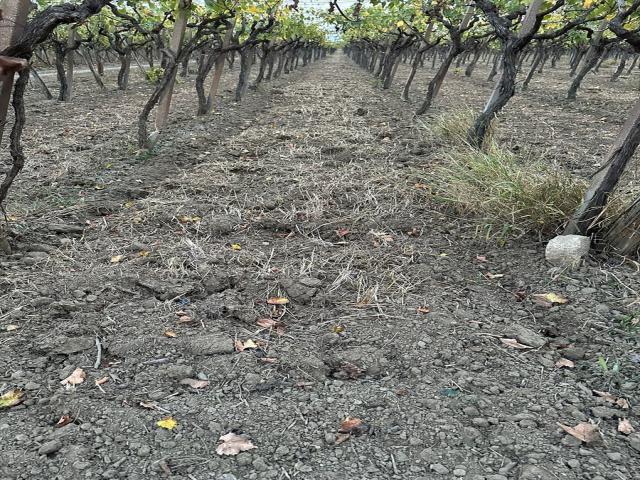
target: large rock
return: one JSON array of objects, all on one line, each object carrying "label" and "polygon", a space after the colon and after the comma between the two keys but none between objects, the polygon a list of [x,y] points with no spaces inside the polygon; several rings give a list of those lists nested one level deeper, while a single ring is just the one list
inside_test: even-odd
[{"label": "large rock", "polygon": [[553,238],[547,245],[545,253],[546,260],[555,265],[562,266],[574,266],[578,264],[582,258],[588,255],[591,241],[589,237],[577,235],[563,235]]}]

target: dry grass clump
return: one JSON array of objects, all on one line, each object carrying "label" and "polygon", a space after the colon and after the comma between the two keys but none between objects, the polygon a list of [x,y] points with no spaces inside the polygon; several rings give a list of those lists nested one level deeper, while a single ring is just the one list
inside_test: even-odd
[{"label": "dry grass clump", "polygon": [[580,203],[587,183],[560,168],[529,159],[520,160],[512,153],[491,144],[487,151],[479,151],[467,146],[458,147],[448,153],[443,163],[435,167],[433,175],[435,198],[452,206],[459,212],[473,216],[479,232],[488,237],[504,238],[529,234],[551,234],[570,217]]},{"label": "dry grass clump", "polygon": [[[474,122],[478,112],[470,107],[463,107],[448,111],[434,119],[434,121],[428,125],[428,130],[436,142],[448,145],[466,145],[468,133]],[[495,120],[487,133],[487,142],[491,142],[494,137],[497,122]]]}]

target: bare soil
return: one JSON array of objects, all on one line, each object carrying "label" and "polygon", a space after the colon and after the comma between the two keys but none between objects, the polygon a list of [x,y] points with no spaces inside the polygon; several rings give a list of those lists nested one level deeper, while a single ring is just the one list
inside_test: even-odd
[{"label": "bare soil", "polygon": [[[634,479],[640,475],[640,433],[618,433],[618,420],[625,417],[640,431],[640,345],[631,320],[638,309],[638,272],[630,262],[592,257],[576,271],[557,271],[544,262],[544,239],[518,239],[501,246],[478,239],[466,220],[434,206],[420,182],[444,148],[426,141],[425,126],[434,116],[464,103],[477,108],[491,88],[482,64],[470,79],[452,71],[434,112],[417,121],[412,106],[399,100],[404,64],[391,91],[379,91],[372,76],[338,53],[251,92],[240,105],[230,101],[235,72],[227,73],[218,113],[196,120],[192,78],[178,86],[170,125],[151,154],[136,152],[132,126],[151,87],[135,77],[128,92],[97,92],[89,77],[81,77],[72,103],[43,102],[37,90],[30,93],[25,140],[29,161],[8,205],[14,254],[0,258],[0,387],[25,389],[25,402],[0,412],[0,477],[8,479],[72,478],[279,479]],[[540,154],[582,176],[593,173],[625,116],[638,74],[609,85],[610,68],[591,78],[577,103],[561,100],[568,83],[564,67],[535,78],[527,94],[518,94],[500,121],[500,140],[513,148]],[[257,448],[234,456],[217,455],[218,438],[230,431],[246,436]],[[592,421],[602,434],[599,442],[583,443],[565,433],[557,424],[573,425]],[[545,307],[533,301],[531,294],[551,292],[568,297],[568,304]],[[342,420],[360,418],[365,425],[348,438],[336,436]],[[86,380],[72,389],[61,384],[77,367],[86,371]],[[412,96],[416,102],[430,75],[429,66],[420,71]],[[609,402],[593,390],[627,399],[630,409]],[[514,338],[534,348],[514,349],[499,339]],[[178,426],[168,431],[155,423],[170,415]],[[180,382],[189,378],[210,382],[197,390]],[[267,304],[271,297],[288,297],[286,308]],[[267,318],[279,321],[277,328],[263,328],[255,322]],[[561,357],[575,361],[574,369],[554,366]],[[72,423],[55,427],[64,414]]]}]

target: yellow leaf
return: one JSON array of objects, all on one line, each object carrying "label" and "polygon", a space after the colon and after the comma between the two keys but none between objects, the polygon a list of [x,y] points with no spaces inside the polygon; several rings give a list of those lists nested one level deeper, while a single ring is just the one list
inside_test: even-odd
[{"label": "yellow leaf", "polygon": [[109,261],[113,264],[121,262],[124,258],[124,255],[117,255],[110,258],[112,259]]},{"label": "yellow leaf", "polygon": [[564,304],[568,302],[568,299],[557,294],[553,293],[549,293],[545,295],[545,298],[552,303]]},{"label": "yellow leaf", "polygon": [[6,330],[8,332],[17,330],[19,328],[18,325],[17,325],[9,324],[11,325],[7,325]]},{"label": "yellow leaf", "polygon": [[145,250],[141,250],[143,251],[138,252],[138,256],[143,257],[148,257],[150,253],[150,251]]},{"label": "yellow leaf", "polygon": [[172,417],[165,417],[157,422],[157,425],[161,428],[165,429],[170,430],[174,429],[177,425],[177,421]]},{"label": "yellow leaf", "polygon": [[164,331],[164,336],[171,338],[173,338],[177,337],[177,334],[172,330],[168,329]]},{"label": "yellow leaf", "polygon": [[17,405],[23,401],[24,392],[19,389],[13,389],[6,392],[0,396],[0,409],[7,408]]},{"label": "yellow leaf", "polygon": [[235,251],[237,251],[241,250],[241,245],[237,243],[233,243],[232,245],[231,243],[231,249]]},{"label": "yellow leaf", "polygon": [[252,340],[250,339],[246,341],[245,341],[243,345],[244,349],[255,349],[257,348],[257,344]]},{"label": "yellow leaf", "polygon": [[105,186],[103,185],[98,185],[100,184],[94,186],[95,191],[96,190],[104,190],[105,188]]}]

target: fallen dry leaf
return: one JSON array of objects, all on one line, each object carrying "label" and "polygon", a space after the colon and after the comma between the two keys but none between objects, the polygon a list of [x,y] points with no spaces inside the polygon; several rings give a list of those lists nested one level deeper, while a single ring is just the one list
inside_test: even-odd
[{"label": "fallen dry leaf", "polygon": [[628,419],[619,419],[618,430],[620,432],[626,435],[628,435],[634,432],[635,430]]},{"label": "fallen dry leaf", "polygon": [[565,358],[560,358],[555,364],[556,367],[561,368],[565,367],[566,368],[572,368],[576,367],[574,362],[570,360]]},{"label": "fallen dry leaf", "polygon": [[487,262],[487,260],[486,256],[481,255],[477,255],[479,256],[476,256],[476,259],[480,262]]},{"label": "fallen dry leaf", "polygon": [[8,408],[20,404],[24,399],[24,391],[20,389],[13,389],[6,392],[0,396],[0,409]]},{"label": "fallen dry leaf", "polygon": [[124,258],[124,255],[118,255],[111,257],[110,262],[111,263],[113,264],[121,262]]},{"label": "fallen dry leaf", "polygon": [[69,386],[73,386],[78,385],[84,382],[86,377],[86,372],[80,368],[76,368],[71,374],[71,375],[60,382],[61,384]]},{"label": "fallen dry leaf", "polygon": [[345,442],[346,441],[350,438],[351,438],[351,434],[345,433],[337,433],[336,436],[335,441],[336,445],[339,445]]},{"label": "fallen dry leaf", "polygon": [[504,277],[504,274],[497,274],[489,273],[490,272],[486,273],[486,277],[490,279],[496,279]]},{"label": "fallen dry leaf", "polygon": [[177,425],[177,421],[172,417],[165,417],[157,422],[158,426],[164,429],[170,430],[174,429]]},{"label": "fallen dry leaf", "polygon": [[170,329],[168,329],[164,331],[164,336],[165,336],[169,338],[175,338],[177,337],[177,333]]},{"label": "fallen dry leaf", "polygon": [[258,345],[252,340],[250,339],[243,342],[238,340],[237,339],[234,343],[236,352],[241,352],[247,349],[258,349]]},{"label": "fallen dry leaf", "polygon": [[238,251],[242,249],[241,245],[237,243],[233,243],[232,245],[231,243],[231,249],[235,251]]},{"label": "fallen dry leaf", "polygon": [[519,343],[516,339],[508,338],[500,338],[501,342],[506,345],[512,348],[521,349],[530,349],[534,347],[532,347]]},{"label": "fallen dry leaf", "polygon": [[560,295],[553,293],[547,293],[545,294],[533,294],[532,297],[536,303],[542,306],[546,307],[550,307],[554,305],[565,304],[570,300]]},{"label": "fallen dry leaf", "polygon": [[243,451],[245,451],[257,448],[252,442],[245,437],[231,432],[220,437],[219,440],[223,442],[217,446],[216,451],[217,455],[236,455]]},{"label": "fallen dry leaf", "polygon": [[608,392],[593,390],[593,393],[602,398],[606,401],[610,403],[618,406],[624,409],[629,409],[630,406],[627,400],[623,398],[614,396],[614,395]]},{"label": "fallen dry leaf", "polygon": [[56,428],[60,428],[73,422],[74,420],[73,418],[68,415],[65,415],[61,416],[57,423],[55,425]]},{"label": "fallen dry leaf", "polygon": [[177,323],[182,324],[190,323],[194,321],[193,318],[187,315],[183,315],[178,318]]},{"label": "fallen dry leaf", "polygon": [[339,428],[338,433],[345,433],[357,435],[364,433],[366,426],[361,419],[357,418],[348,417],[341,422]]},{"label": "fallen dry leaf", "polygon": [[275,327],[280,324],[277,321],[270,318],[261,318],[263,319],[258,319],[256,322],[257,325],[263,328],[271,328]]},{"label": "fallen dry leaf", "polygon": [[267,304],[272,305],[285,305],[289,303],[289,299],[284,297],[272,297],[267,300]]},{"label": "fallen dry leaf", "polygon": [[18,325],[15,325],[11,324],[6,326],[6,331],[9,332],[14,331],[19,329]]},{"label": "fallen dry leaf", "polygon": [[430,307],[426,306],[420,306],[419,308],[418,306],[416,310],[418,314],[419,313],[426,314],[431,312],[431,311]]},{"label": "fallen dry leaf", "polygon": [[573,427],[572,427],[559,423],[558,424],[564,431],[583,442],[587,443],[591,443],[601,438],[597,426],[591,423],[582,422]]},{"label": "fallen dry leaf", "polygon": [[95,383],[97,385],[102,385],[108,382],[109,379],[110,378],[106,376],[96,380]]},{"label": "fallen dry leaf", "polygon": [[350,230],[346,228],[338,228],[336,231],[336,233],[337,237],[342,238],[349,234],[350,232]]},{"label": "fallen dry leaf", "polygon": [[192,388],[196,389],[200,389],[205,387],[209,385],[209,381],[196,379],[187,378],[180,381],[180,384],[189,386]]}]

